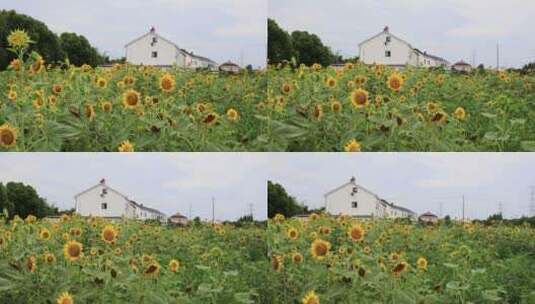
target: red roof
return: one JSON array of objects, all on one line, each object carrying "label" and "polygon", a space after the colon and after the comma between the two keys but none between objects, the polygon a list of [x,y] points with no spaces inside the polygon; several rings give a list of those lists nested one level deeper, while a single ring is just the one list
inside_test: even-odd
[{"label": "red roof", "polygon": [[424,216],[437,217],[437,216],[430,212],[427,212],[423,214],[420,216]]},{"label": "red roof", "polygon": [[460,61],[454,64],[454,66],[471,66],[471,65],[467,63],[462,60],[460,60]]}]

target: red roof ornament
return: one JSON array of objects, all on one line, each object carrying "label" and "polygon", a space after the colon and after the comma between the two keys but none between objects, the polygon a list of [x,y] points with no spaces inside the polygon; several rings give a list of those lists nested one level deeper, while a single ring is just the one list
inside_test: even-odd
[{"label": "red roof ornament", "polygon": [[105,178],[103,178],[100,180],[100,184],[105,184]]},{"label": "red roof ornament", "polygon": [[151,33],[155,33],[155,28],[153,25],[150,30]]},{"label": "red roof ornament", "polygon": [[388,32],[389,30],[389,26],[387,25],[386,27],[385,25],[384,32]]}]

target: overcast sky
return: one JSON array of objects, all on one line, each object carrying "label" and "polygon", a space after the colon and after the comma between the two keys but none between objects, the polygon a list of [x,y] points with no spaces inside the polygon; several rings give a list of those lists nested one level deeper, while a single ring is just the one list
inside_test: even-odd
[{"label": "overcast sky", "polygon": [[78,0],[0,0],[0,9],[12,9],[35,18],[47,24],[50,29],[58,34],[64,32],[75,32],[83,35],[102,52],[106,52],[113,57],[124,57],[124,45],[149,31],[150,27],[154,26],[159,34],[174,42],[180,47],[222,63],[228,60],[240,63],[242,57],[244,64],[252,64],[256,66],[264,66],[266,61],[267,17],[267,0],[102,0],[86,1]]},{"label": "overcast sky", "polygon": [[356,177],[357,183],[374,192],[381,197],[419,213],[430,211],[440,215],[440,203],[444,204],[442,214],[460,218],[462,213],[462,195],[465,194],[465,215],[470,218],[485,218],[498,212],[501,201],[505,218],[517,217],[528,213],[530,194],[530,185],[535,185],[535,153],[508,153],[504,154],[492,153],[360,153],[356,154],[336,153],[287,153],[285,154],[273,154],[270,158],[270,168],[269,179],[282,184],[290,194],[314,208],[324,206],[323,194],[349,181],[352,176]]},{"label": "overcast sky", "polygon": [[0,157],[0,182],[17,181],[32,185],[39,194],[62,209],[74,208],[74,195],[96,185],[101,178],[106,178],[107,184],[131,199],[157,209],[169,215],[179,212],[189,217],[189,209],[191,204],[192,217],[198,216],[204,219],[211,219],[211,199],[215,197],[215,215],[218,220],[235,219],[250,212],[249,204],[253,204],[253,212],[256,219],[265,219],[267,215],[266,154],[224,153],[138,153],[130,154],[108,153],[3,153]]},{"label": "overcast sky", "polygon": [[530,61],[535,61],[535,37],[532,32],[535,27],[535,1],[529,0],[369,0],[269,0],[269,16],[275,19],[286,30],[306,30],[318,34],[323,41],[335,51],[340,51],[342,55],[352,57],[358,55],[358,43],[382,31],[385,25],[389,25],[392,33],[410,43],[415,47],[445,58],[452,62],[463,59],[471,64],[474,52],[476,56],[476,64],[496,66],[496,46],[498,42],[501,47],[501,62],[507,66],[520,66]]}]

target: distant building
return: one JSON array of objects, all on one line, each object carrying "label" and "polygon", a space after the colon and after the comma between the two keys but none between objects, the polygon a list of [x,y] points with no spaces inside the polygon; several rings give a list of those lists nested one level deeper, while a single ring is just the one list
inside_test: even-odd
[{"label": "distant building", "polygon": [[188,223],[189,222],[187,217],[179,213],[177,213],[169,217],[168,222],[173,225],[175,225],[186,226]]},{"label": "distant building", "polygon": [[359,44],[359,55],[360,61],[366,64],[377,64],[398,67],[412,66],[419,67],[447,67],[450,63],[446,60],[440,57],[432,55],[415,48],[410,44],[404,40],[392,34],[387,25],[383,31]]},{"label": "distant building", "polygon": [[350,181],[328,192],[324,195],[326,212],[333,215],[348,215],[353,217],[366,218],[378,217],[381,218],[407,218],[414,219],[416,215],[414,212],[406,208],[395,205],[381,198],[371,191],[356,183],[355,177],[351,177]]},{"label": "distant building", "polygon": [[458,71],[461,72],[469,72],[472,70],[472,66],[471,65],[467,63],[462,60],[460,60],[460,61],[456,63],[452,66],[452,70]]},{"label": "distant building", "polygon": [[166,217],[165,214],[155,209],[147,207],[132,200],[116,190],[107,185],[104,178],[98,184],[86,190],[75,195],[75,209],[77,213],[83,216],[95,216],[109,218],[124,218],[144,220],[150,219],[164,221]]},{"label": "distant building", "polygon": [[430,224],[434,224],[438,223],[438,217],[434,214],[430,212],[426,212],[418,217],[418,220],[421,222]]},{"label": "distant building", "polygon": [[149,32],[137,38],[125,45],[126,53],[126,62],[137,65],[145,65],[161,67],[170,67],[174,65],[180,67],[193,69],[202,68],[215,69],[217,65],[214,61],[205,57],[199,56],[180,48],[173,42],[157,34],[154,26]]},{"label": "distant building", "polygon": [[233,73],[239,73],[241,70],[240,66],[230,61],[229,61],[219,66],[219,70],[224,72]]}]

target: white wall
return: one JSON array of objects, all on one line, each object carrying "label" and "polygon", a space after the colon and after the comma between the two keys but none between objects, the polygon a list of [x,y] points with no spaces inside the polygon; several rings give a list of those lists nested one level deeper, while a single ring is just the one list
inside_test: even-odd
[{"label": "white wall", "polygon": [[[388,32],[384,32],[374,38],[360,45],[360,59],[363,63],[368,64],[401,65],[411,64],[416,66],[416,57],[411,47],[402,41],[392,36]],[[385,42],[389,35],[391,40],[385,47]],[[388,49],[391,53],[391,57],[386,57],[386,52]]]},{"label": "white wall", "polygon": [[[179,64],[180,58],[179,52],[175,46],[167,41],[156,36],[156,34],[150,33],[126,47],[126,59],[128,63],[139,65],[168,65]],[[157,41],[154,45],[151,45],[154,37],[156,37]],[[157,52],[157,58],[152,57],[152,52]]]},{"label": "white wall", "polygon": [[[331,214],[334,215],[367,216],[381,216],[382,210],[379,202],[374,195],[355,185],[350,183],[348,183],[343,187],[325,197],[326,207],[326,211]],[[356,194],[352,195],[353,187],[357,187],[358,190]],[[357,208],[352,208],[352,202],[357,201]]]},{"label": "white wall", "polygon": [[[75,198],[76,212],[83,216],[117,217],[125,216],[130,217],[134,216],[133,210],[129,207],[130,203],[121,195],[110,189],[107,190],[107,194],[101,196],[103,189],[107,188],[106,186],[101,184],[89,191],[82,194]],[[102,203],[107,203],[107,209],[102,209]]]}]

